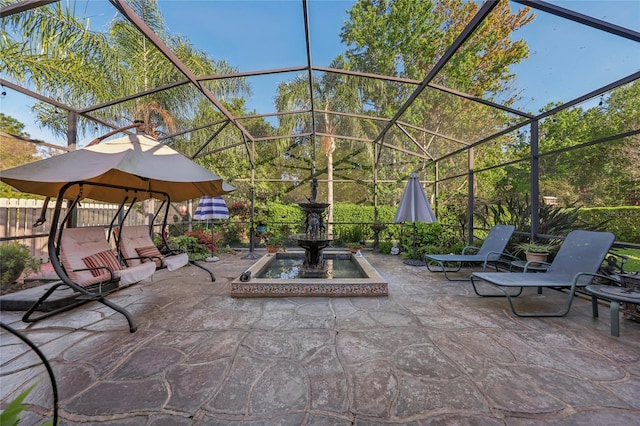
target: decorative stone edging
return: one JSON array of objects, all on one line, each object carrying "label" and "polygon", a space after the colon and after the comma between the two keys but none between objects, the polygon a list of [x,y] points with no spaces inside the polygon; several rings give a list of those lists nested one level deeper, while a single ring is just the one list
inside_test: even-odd
[{"label": "decorative stone edging", "polygon": [[287,284],[265,283],[253,283],[236,283],[232,284],[231,293],[231,297],[262,297],[315,296],[337,296],[342,297],[357,296],[361,297],[366,296],[388,296],[388,287],[386,283],[374,284],[353,284],[295,283]]}]

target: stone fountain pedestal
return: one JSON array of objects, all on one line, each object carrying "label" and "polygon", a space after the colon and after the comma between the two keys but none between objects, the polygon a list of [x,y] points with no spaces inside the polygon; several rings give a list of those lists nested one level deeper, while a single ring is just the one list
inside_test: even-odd
[{"label": "stone fountain pedestal", "polygon": [[293,238],[297,241],[298,245],[305,250],[305,256],[304,263],[300,271],[301,277],[322,278],[326,278],[327,274],[327,270],[322,255],[322,250],[330,245],[331,239],[327,237],[324,222],[324,211],[330,205],[327,203],[319,203],[313,200],[309,202],[299,204],[305,213],[304,233],[294,235]]},{"label": "stone fountain pedestal", "polygon": [[327,267],[322,255],[322,250],[330,245],[331,240],[327,238],[309,238],[304,234],[298,234],[293,236],[293,239],[297,240],[299,246],[305,250],[305,256],[303,265],[300,269],[300,276],[304,278],[323,278],[327,277]]}]

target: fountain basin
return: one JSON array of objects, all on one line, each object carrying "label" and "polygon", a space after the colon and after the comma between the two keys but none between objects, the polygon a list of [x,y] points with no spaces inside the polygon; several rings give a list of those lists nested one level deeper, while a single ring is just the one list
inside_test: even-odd
[{"label": "fountain basin", "polygon": [[[276,272],[277,277],[270,277],[269,270],[274,271],[280,261],[295,260],[302,264],[306,254],[301,251],[292,251],[284,253],[270,254],[265,255],[247,270],[251,279],[242,282],[239,277],[232,282],[231,297],[308,297],[312,296],[327,297],[345,297],[388,296],[388,284],[370,264],[364,257],[354,255],[345,251],[324,250],[323,255],[324,259],[330,264],[328,277],[305,277],[297,276],[290,278],[281,278],[281,276],[296,274],[283,274]],[[345,259],[350,263],[349,269],[354,269],[348,272],[339,270],[331,271],[331,267],[341,265]]]}]

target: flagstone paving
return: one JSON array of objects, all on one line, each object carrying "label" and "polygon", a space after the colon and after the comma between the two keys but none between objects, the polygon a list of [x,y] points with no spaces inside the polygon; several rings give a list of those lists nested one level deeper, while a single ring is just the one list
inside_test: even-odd
[{"label": "flagstone paving", "polygon": [[[620,337],[610,336],[608,309],[601,309],[601,318],[592,319],[590,300],[578,297],[569,315],[563,318],[515,318],[504,299],[476,297],[466,282],[450,282],[422,267],[405,265],[399,257],[365,252],[365,256],[389,283],[389,297],[353,298],[230,298],[230,283],[254,262],[239,255],[224,254],[218,262],[207,264],[217,277],[212,284],[204,271],[191,266],[172,272],[158,271],[152,280],[132,286],[108,297],[132,312],[139,330],[131,335],[123,316],[96,302],[30,325],[20,322],[21,312],[1,312],[1,319],[36,343],[52,364],[59,391],[61,425],[409,425],[454,424],[485,425],[640,425],[640,323],[622,319]],[[0,392],[3,406],[32,384],[38,383],[26,400],[32,405],[20,424],[39,424],[52,415],[52,394],[46,372],[36,355],[15,337],[2,330]],[[548,305],[562,305],[566,294],[545,290],[544,294],[526,293],[519,302],[533,309]]]}]

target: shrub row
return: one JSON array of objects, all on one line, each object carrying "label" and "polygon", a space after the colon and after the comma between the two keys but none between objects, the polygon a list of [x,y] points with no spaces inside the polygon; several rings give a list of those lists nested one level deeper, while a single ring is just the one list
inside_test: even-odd
[{"label": "shrub row", "polygon": [[604,226],[604,230],[609,231],[615,234],[617,242],[622,242],[640,244],[640,206],[627,206],[624,207],[583,208],[579,210],[578,218],[588,223],[601,223],[607,221]]}]

